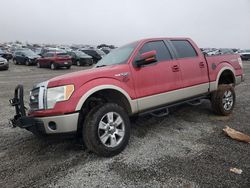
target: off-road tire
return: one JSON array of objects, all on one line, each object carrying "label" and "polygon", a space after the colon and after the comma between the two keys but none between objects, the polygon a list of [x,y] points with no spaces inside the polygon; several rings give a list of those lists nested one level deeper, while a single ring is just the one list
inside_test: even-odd
[{"label": "off-road tire", "polygon": [[[127,114],[123,108],[116,104],[112,103],[107,103],[98,106],[91,110],[86,117],[84,122],[82,131],[84,143],[89,150],[95,153],[100,156],[106,157],[110,157],[118,154],[124,150],[127,145],[129,141],[130,135],[130,123],[129,118]],[[98,126],[101,120],[105,114],[109,113],[110,112],[114,112],[119,114],[123,121],[125,126],[125,129],[124,136],[120,143],[115,147],[108,147],[103,144],[100,139],[98,135]]]},{"label": "off-road tire", "polygon": [[[235,94],[234,87],[230,85],[226,84],[221,84],[223,85],[219,85],[217,91],[213,92],[211,98],[211,102],[212,108],[216,114],[220,115],[227,116],[231,114],[234,108],[236,100],[236,96]],[[233,103],[230,109],[226,110],[223,105],[223,99],[225,92],[230,91],[232,95]]]}]

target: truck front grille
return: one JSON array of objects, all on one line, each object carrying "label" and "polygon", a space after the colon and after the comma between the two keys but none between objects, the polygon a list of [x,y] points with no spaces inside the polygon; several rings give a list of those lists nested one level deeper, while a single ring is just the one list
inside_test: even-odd
[{"label": "truck front grille", "polygon": [[30,110],[33,111],[38,110],[39,108],[39,92],[40,88],[37,88],[33,89],[30,93],[30,104],[29,102]]},{"label": "truck front grille", "polygon": [[45,92],[46,88],[45,86],[41,86],[39,87],[35,87],[35,88],[31,90],[30,95],[30,101],[29,105],[30,107],[30,111],[34,111],[41,110],[45,109],[44,100]]}]

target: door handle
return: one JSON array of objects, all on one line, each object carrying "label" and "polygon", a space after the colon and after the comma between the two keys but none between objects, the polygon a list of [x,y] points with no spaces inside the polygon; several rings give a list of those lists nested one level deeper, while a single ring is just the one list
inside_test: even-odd
[{"label": "door handle", "polygon": [[205,66],[204,62],[200,62],[199,65],[200,68],[205,68]]},{"label": "door handle", "polygon": [[172,65],[172,70],[173,72],[177,72],[180,71],[180,70],[178,65],[174,65],[173,67]]}]

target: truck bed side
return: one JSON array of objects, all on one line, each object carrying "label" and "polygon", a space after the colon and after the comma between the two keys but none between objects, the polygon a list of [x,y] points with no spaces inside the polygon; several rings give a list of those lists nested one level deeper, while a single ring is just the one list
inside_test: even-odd
[{"label": "truck bed side", "polygon": [[[237,77],[242,77],[243,73],[243,70],[240,64],[241,63],[242,63],[239,55],[237,54],[230,54],[226,55],[210,56],[205,57],[207,62],[208,67],[208,71],[210,82],[210,83],[219,84],[214,82],[218,82],[218,80],[223,72],[224,71],[230,71],[233,73],[234,77],[234,79],[237,79]],[[217,86],[218,85],[214,86],[217,87]],[[211,89],[213,90],[212,87]]]}]

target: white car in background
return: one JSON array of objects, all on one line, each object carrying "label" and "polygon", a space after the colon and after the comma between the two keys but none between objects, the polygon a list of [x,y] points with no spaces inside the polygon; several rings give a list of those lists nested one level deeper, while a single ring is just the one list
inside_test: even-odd
[{"label": "white car in background", "polygon": [[7,60],[1,57],[0,58],[0,70],[8,70],[9,68],[9,64]]},{"label": "white car in background", "polygon": [[239,53],[241,57],[242,60],[250,60],[250,49],[246,49],[248,50],[243,50],[239,51]]}]

